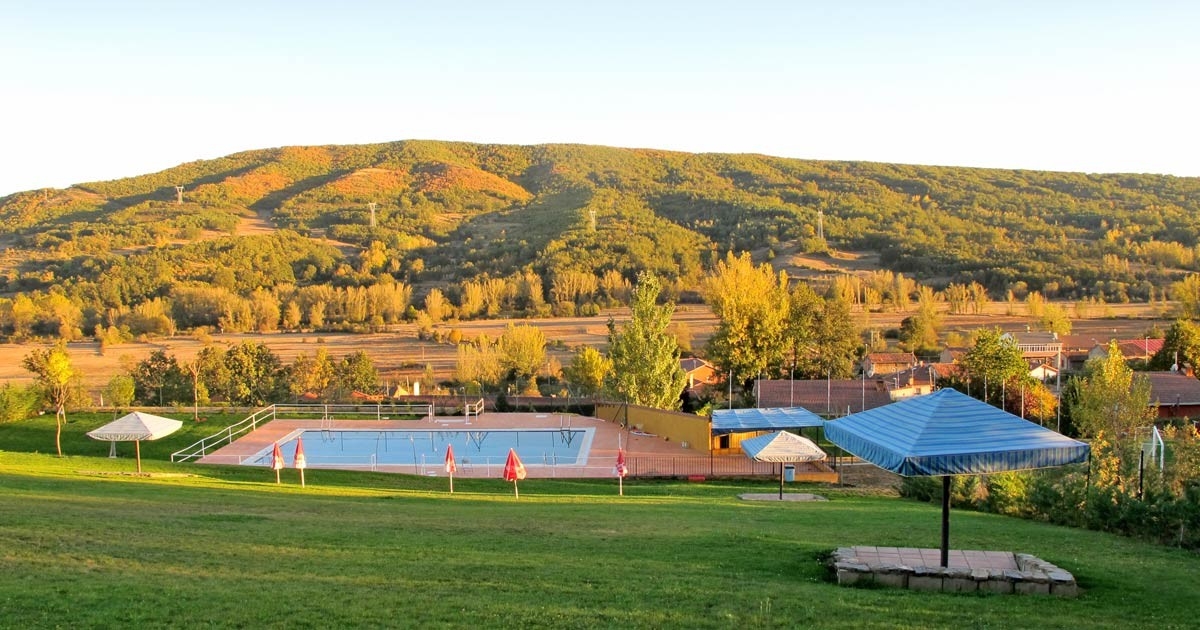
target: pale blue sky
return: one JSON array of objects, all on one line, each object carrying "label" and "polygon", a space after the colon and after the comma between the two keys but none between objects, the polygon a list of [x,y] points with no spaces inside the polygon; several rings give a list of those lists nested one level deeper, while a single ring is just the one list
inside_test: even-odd
[{"label": "pale blue sky", "polygon": [[1156,172],[1200,177],[1200,2],[833,2],[422,2],[87,1],[0,2],[0,193],[136,175],[243,150],[288,145],[379,142],[416,138],[526,144],[568,142],[695,151],[750,152],[791,157],[1100,172]]}]

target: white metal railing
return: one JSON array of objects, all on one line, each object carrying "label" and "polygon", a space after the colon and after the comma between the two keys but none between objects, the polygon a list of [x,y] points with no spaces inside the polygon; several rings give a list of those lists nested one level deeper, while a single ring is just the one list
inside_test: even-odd
[{"label": "white metal railing", "polygon": [[[258,410],[243,420],[176,452],[171,455],[171,462],[183,462],[204,457],[215,448],[232,443],[234,438],[280,417],[291,419],[320,419],[322,429],[332,429],[334,421],[339,419],[358,420],[366,419],[385,420],[398,416],[434,417],[434,406],[430,403],[412,403],[392,404],[372,403],[374,404],[274,405]],[[482,408],[482,398],[478,404]]]},{"label": "white metal railing", "polygon": [[468,403],[464,405],[464,411],[466,419],[468,425],[473,414],[476,419],[484,412],[485,400],[481,398],[474,403]]},{"label": "white metal railing", "polygon": [[275,405],[278,416],[290,419],[320,419],[323,427],[337,419],[354,420],[368,419],[383,420],[401,416],[433,417],[435,407],[430,403],[402,403],[396,404],[368,403],[366,404],[283,404]]},{"label": "white metal railing", "polygon": [[198,459],[207,455],[209,450],[231,443],[235,437],[247,432],[255,430],[259,425],[268,423],[276,418],[276,406],[272,405],[255,412],[241,421],[230,426],[219,432],[204,438],[189,446],[172,453],[171,461],[175,463]]}]

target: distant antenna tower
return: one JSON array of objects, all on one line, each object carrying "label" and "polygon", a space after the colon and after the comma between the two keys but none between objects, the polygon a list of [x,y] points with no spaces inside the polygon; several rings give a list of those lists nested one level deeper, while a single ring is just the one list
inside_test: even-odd
[{"label": "distant antenna tower", "polygon": [[590,219],[590,227],[593,232],[596,230],[596,213],[595,209],[589,209]]},{"label": "distant antenna tower", "polygon": [[177,205],[183,205],[183,193],[184,187],[179,185],[175,186],[177,194]]},{"label": "distant antenna tower", "polygon": [[368,205],[370,210],[370,221],[369,225],[373,228],[377,227],[377,223],[376,212],[377,203],[371,201]]},{"label": "distant antenna tower", "polygon": [[819,239],[823,241],[825,237],[823,231],[823,210],[818,210],[818,233]]}]

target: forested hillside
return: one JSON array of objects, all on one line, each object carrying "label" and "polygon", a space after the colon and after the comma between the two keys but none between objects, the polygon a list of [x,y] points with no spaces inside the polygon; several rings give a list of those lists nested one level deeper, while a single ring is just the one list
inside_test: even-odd
[{"label": "forested hillside", "polygon": [[645,268],[663,277],[668,297],[686,297],[705,270],[729,251],[751,250],[761,261],[834,251],[877,251],[881,267],[939,287],[977,282],[998,298],[1037,290],[1048,298],[1142,300],[1163,297],[1167,286],[1200,267],[1200,179],[1153,175],[1106,175],[799,160],[753,155],[697,154],[573,145],[507,146],[425,141],[405,141],[375,145],[298,147],[250,151],[126,179],[20,193],[0,199],[0,333],[7,336],[162,333],[178,327],[361,329],[417,316],[414,307],[432,319],[510,314],[584,314],[627,299],[630,279]]}]

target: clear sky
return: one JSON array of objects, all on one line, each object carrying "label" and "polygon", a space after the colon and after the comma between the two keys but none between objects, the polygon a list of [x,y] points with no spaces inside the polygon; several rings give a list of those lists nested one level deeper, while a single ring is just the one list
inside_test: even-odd
[{"label": "clear sky", "polygon": [[385,142],[413,138],[525,144],[567,142],[694,151],[749,152],[791,157],[1100,172],[1151,172],[1200,177],[1200,3],[1192,1],[801,1],[568,2],[438,1],[112,1],[0,0],[0,193],[136,175],[243,150],[289,145]]}]

